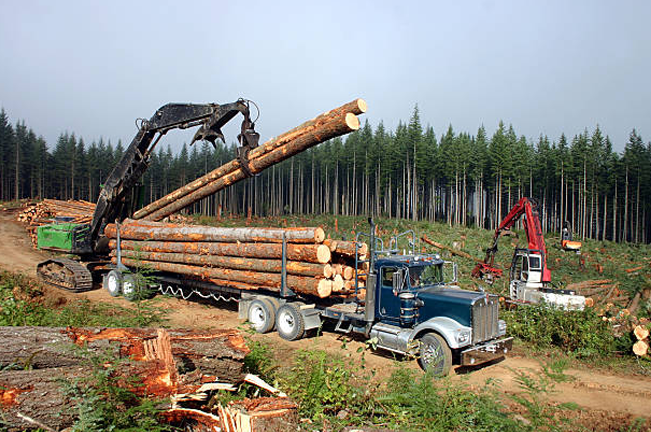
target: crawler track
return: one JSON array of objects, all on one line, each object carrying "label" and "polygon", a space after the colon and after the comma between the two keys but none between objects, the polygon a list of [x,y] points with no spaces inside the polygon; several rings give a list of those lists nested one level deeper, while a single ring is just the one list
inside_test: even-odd
[{"label": "crawler track", "polygon": [[65,258],[52,258],[38,264],[37,271],[38,278],[43,281],[58,288],[73,292],[85,292],[93,289],[93,280],[92,275],[88,269],[77,261]]}]

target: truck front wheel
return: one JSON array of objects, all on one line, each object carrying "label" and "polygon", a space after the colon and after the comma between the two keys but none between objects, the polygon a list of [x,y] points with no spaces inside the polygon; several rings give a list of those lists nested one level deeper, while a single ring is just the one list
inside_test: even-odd
[{"label": "truck front wheel", "polygon": [[452,355],[451,351],[443,337],[435,333],[429,333],[420,338],[420,350],[418,360],[420,367],[424,370],[438,377],[447,376],[451,368],[452,362]]},{"label": "truck front wheel", "polygon": [[277,312],[276,319],[276,327],[279,334],[282,338],[291,341],[299,339],[305,334],[305,322],[303,316],[300,311],[298,306],[296,304],[288,303],[280,307]]},{"label": "truck front wheel", "polygon": [[265,299],[256,299],[251,302],[248,312],[248,320],[252,325],[253,328],[259,333],[266,333],[272,330],[275,324],[275,309],[269,300]]}]

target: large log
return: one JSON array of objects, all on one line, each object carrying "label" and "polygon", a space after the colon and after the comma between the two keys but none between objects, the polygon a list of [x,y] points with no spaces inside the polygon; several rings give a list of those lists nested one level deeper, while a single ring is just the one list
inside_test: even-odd
[{"label": "large log", "polygon": [[434,241],[429,239],[426,235],[423,235],[422,238],[423,241],[439,249],[445,250],[456,256],[460,256],[479,263],[483,263],[483,260],[473,256],[463,251],[455,249],[451,247]]},{"label": "large log", "polygon": [[0,372],[0,415],[2,426],[8,428],[1,430],[18,431],[44,429],[40,424],[57,431],[70,427],[76,419],[78,413],[77,404],[66,391],[62,383],[71,382],[90,377],[90,369],[86,366],[70,366],[57,368],[37,369],[7,370]]},{"label": "large log", "polygon": [[[217,255],[241,257],[278,259],[282,257],[282,245],[275,243],[222,243],[200,242],[174,242],[121,240],[121,249],[148,252],[189,253],[197,254]],[[331,260],[331,253],[327,246],[311,244],[287,244],[286,254],[287,260],[325,264]],[[110,249],[116,249],[118,243],[114,240],[110,240],[109,245]]]},{"label": "large log", "polygon": [[[274,290],[279,290],[281,285],[281,275],[277,273],[266,273],[251,271],[237,270],[218,268],[208,268],[182,264],[152,261],[142,260],[134,260],[126,257],[123,262],[126,266],[133,267],[146,267],[155,270],[178,274],[193,276],[205,279],[213,279],[240,282],[254,286]],[[286,282],[288,287],[294,291],[305,294],[317,296],[323,298],[327,297],[331,294],[332,286],[324,279],[319,279],[301,276],[287,275]],[[115,257],[111,260],[115,263]]]},{"label": "large log", "polygon": [[[230,269],[249,270],[260,272],[267,272],[278,273],[282,272],[282,260],[247,258],[213,255],[206,255],[174,253],[131,251],[122,251],[123,257],[138,260],[156,261],[197,265],[205,265]],[[321,278],[328,277],[324,264],[319,264],[291,261],[287,261],[286,266],[286,270],[288,274]],[[116,257],[116,251],[112,251],[111,255]]]},{"label": "large log", "polygon": [[[249,169],[252,174],[257,174],[265,169],[307,149],[327,140],[359,129],[359,120],[353,113],[349,113],[337,118],[316,127],[277,148],[249,161]],[[239,168],[178,199],[144,217],[150,220],[160,220],[214,193],[249,177],[245,170]]]},{"label": "large log", "polygon": [[335,253],[349,257],[354,257],[356,252],[360,255],[364,255],[368,253],[368,245],[361,241],[356,249],[356,241],[336,241],[335,248],[336,246]]},{"label": "large log", "polygon": [[[366,112],[367,107],[366,102],[362,99],[357,99],[340,107],[320,115],[283,134],[273,138],[260,146],[250,151],[248,157],[251,160],[258,158],[308,133],[322,124],[344,116],[348,113],[359,114]],[[240,162],[236,159],[214,170],[165,196],[141,209],[134,213],[134,219],[141,219],[158,210],[220,178],[240,168]]]},{"label": "large log", "polygon": [[[19,327],[0,327],[0,336],[4,342],[0,354],[0,415],[4,426],[12,430],[36,429],[40,423],[54,430],[61,430],[71,425],[79,411],[76,409],[77,401],[63,383],[83,382],[94,373],[89,356],[96,355],[104,357],[108,352],[117,358],[130,359],[122,363],[111,373],[117,385],[122,385],[139,395],[163,399],[179,393],[194,393],[206,382],[219,377],[221,382],[239,383],[243,376],[243,360],[248,351],[241,336],[231,331],[192,332],[184,330],[130,329]],[[11,370],[6,366],[20,366],[21,370]],[[180,373],[175,364],[186,365]],[[112,362],[106,361],[100,367],[110,367]],[[133,385],[132,378],[136,378],[141,384]]]},{"label": "large log", "polygon": [[[144,346],[145,341],[158,338],[157,329],[141,329],[135,328],[121,329],[31,327],[0,327],[0,340],[4,341],[0,349],[0,368],[17,364],[23,367],[38,369],[80,365],[85,361],[82,351],[69,349],[71,345],[84,346],[88,351],[95,352],[105,350],[107,346],[115,347],[116,353],[139,361],[144,360],[145,351]],[[180,360],[204,358],[207,362],[213,355],[218,361],[207,370],[212,374],[235,380],[241,372],[240,362],[248,352],[240,335],[231,331],[220,331],[200,332],[184,330],[169,330],[174,355]]]},{"label": "large log", "polygon": [[649,335],[649,330],[645,327],[641,325],[637,325],[634,329],[633,333],[636,336],[637,340],[642,340],[646,339]]},{"label": "large log", "polygon": [[649,343],[646,343],[648,342],[641,340],[639,340],[633,344],[633,352],[638,356],[646,356],[648,352],[649,348]]},{"label": "large log", "polygon": [[[282,242],[284,235],[287,242],[294,243],[321,243],[326,238],[323,229],[319,227],[299,228],[269,228],[247,227],[228,228],[194,225],[184,225],[168,224],[160,226],[149,226],[135,222],[120,225],[120,239],[171,241],[205,241],[228,242],[270,242],[275,243]],[[116,224],[108,224],[105,229],[105,235],[109,238],[114,240],[117,236]]]}]

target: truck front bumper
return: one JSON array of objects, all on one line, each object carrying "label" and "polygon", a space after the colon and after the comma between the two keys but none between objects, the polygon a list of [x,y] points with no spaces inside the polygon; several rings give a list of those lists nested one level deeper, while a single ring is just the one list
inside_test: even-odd
[{"label": "truck front bumper", "polygon": [[469,366],[476,365],[494,360],[505,356],[512,348],[513,337],[491,341],[478,345],[472,347],[461,352],[460,363],[463,366]]}]

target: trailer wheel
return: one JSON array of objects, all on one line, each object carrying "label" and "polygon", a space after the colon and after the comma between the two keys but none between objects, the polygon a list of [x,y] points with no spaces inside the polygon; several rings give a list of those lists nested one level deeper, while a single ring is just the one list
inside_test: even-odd
[{"label": "trailer wheel", "polygon": [[129,301],[135,301],[138,297],[140,290],[140,285],[136,277],[132,274],[128,274],[123,276],[122,281],[122,293],[125,298]]},{"label": "trailer wheel", "polygon": [[292,303],[288,303],[283,305],[278,309],[276,319],[276,328],[280,336],[284,339],[292,341],[302,338],[305,333],[305,324],[304,319],[297,305]]},{"label": "trailer wheel", "polygon": [[122,273],[117,270],[111,270],[105,276],[103,280],[103,287],[112,297],[116,297],[120,295],[122,291],[121,287],[122,283]]},{"label": "trailer wheel", "polygon": [[447,376],[451,368],[452,362],[452,355],[451,351],[443,337],[435,333],[427,333],[420,340],[420,350],[418,360],[420,367],[427,372],[431,372],[434,376],[438,377]]},{"label": "trailer wheel", "polygon": [[269,300],[265,299],[256,299],[251,302],[248,311],[248,321],[251,323],[253,328],[259,333],[266,333],[272,330],[275,324],[276,316],[275,309]]}]

